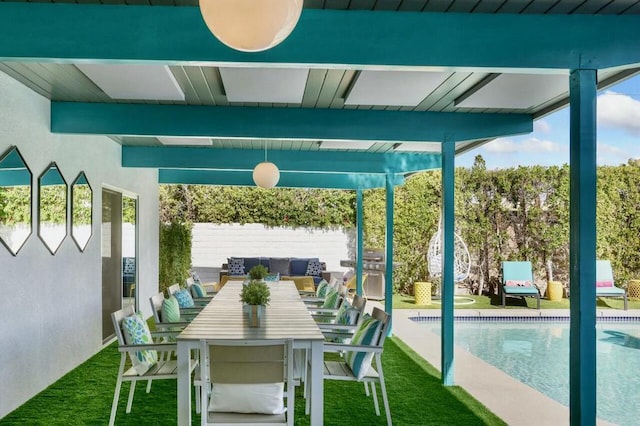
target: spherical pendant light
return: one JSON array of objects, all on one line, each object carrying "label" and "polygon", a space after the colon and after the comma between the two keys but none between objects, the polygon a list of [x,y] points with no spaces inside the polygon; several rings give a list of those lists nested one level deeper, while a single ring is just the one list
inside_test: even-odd
[{"label": "spherical pendant light", "polygon": [[256,52],[266,50],[275,46],[284,40],[294,29],[301,14],[304,0],[200,0],[200,10],[206,24],[210,30],[222,43],[236,50],[248,52]]},{"label": "spherical pendant light", "polygon": [[265,161],[260,163],[256,165],[253,171],[253,179],[256,185],[263,188],[270,188],[274,187],[278,183],[280,176],[279,170],[275,164],[270,162]]}]

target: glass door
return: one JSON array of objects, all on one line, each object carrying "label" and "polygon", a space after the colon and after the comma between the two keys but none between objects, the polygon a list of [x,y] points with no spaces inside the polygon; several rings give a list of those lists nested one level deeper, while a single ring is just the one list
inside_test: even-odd
[{"label": "glass door", "polygon": [[102,188],[102,195],[101,251],[102,255],[102,331],[103,341],[107,341],[115,335],[110,314],[122,308],[122,282],[121,278],[122,264],[122,197],[120,193]]},{"label": "glass door", "polygon": [[138,306],[136,286],[137,280],[137,197],[124,195],[122,199],[122,263],[123,267],[122,272],[123,302],[123,306],[132,305],[137,310]]}]

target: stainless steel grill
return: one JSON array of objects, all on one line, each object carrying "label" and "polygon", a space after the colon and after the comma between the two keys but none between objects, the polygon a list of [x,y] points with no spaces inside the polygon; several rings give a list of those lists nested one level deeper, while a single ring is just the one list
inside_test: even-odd
[{"label": "stainless steel grill", "polygon": [[[364,290],[367,298],[379,300],[384,299],[385,295],[385,280],[384,275],[386,271],[385,255],[385,251],[381,249],[364,248],[363,257],[363,273],[367,274],[367,279],[364,284]],[[348,259],[339,261],[341,266],[352,268],[355,270],[356,266],[356,259]],[[393,262],[394,270],[400,263]]]}]

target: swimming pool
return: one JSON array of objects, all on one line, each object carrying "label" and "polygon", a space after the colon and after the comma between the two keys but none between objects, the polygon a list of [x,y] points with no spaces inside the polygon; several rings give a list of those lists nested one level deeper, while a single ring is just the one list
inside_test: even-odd
[{"label": "swimming pool", "polygon": [[[531,323],[455,322],[455,343],[486,362],[493,365],[518,380],[536,389],[564,405],[569,406],[569,323]],[[640,405],[637,401],[640,388],[640,324],[598,323],[597,328],[597,414],[599,418],[621,425],[637,425],[640,417]],[[435,333],[440,334],[440,327],[432,323],[425,324]]]}]

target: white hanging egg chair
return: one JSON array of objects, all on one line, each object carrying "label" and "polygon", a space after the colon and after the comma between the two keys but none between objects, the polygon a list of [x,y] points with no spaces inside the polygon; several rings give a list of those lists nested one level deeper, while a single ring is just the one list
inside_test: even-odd
[{"label": "white hanging egg chair", "polygon": [[[466,245],[462,239],[458,234],[454,233],[454,282],[457,283],[463,281],[469,276],[471,264],[469,252]],[[440,219],[438,229],[430,241],[427,256],[429,274],[433,277],[440,277],[442,273],[442,223]]]}]

